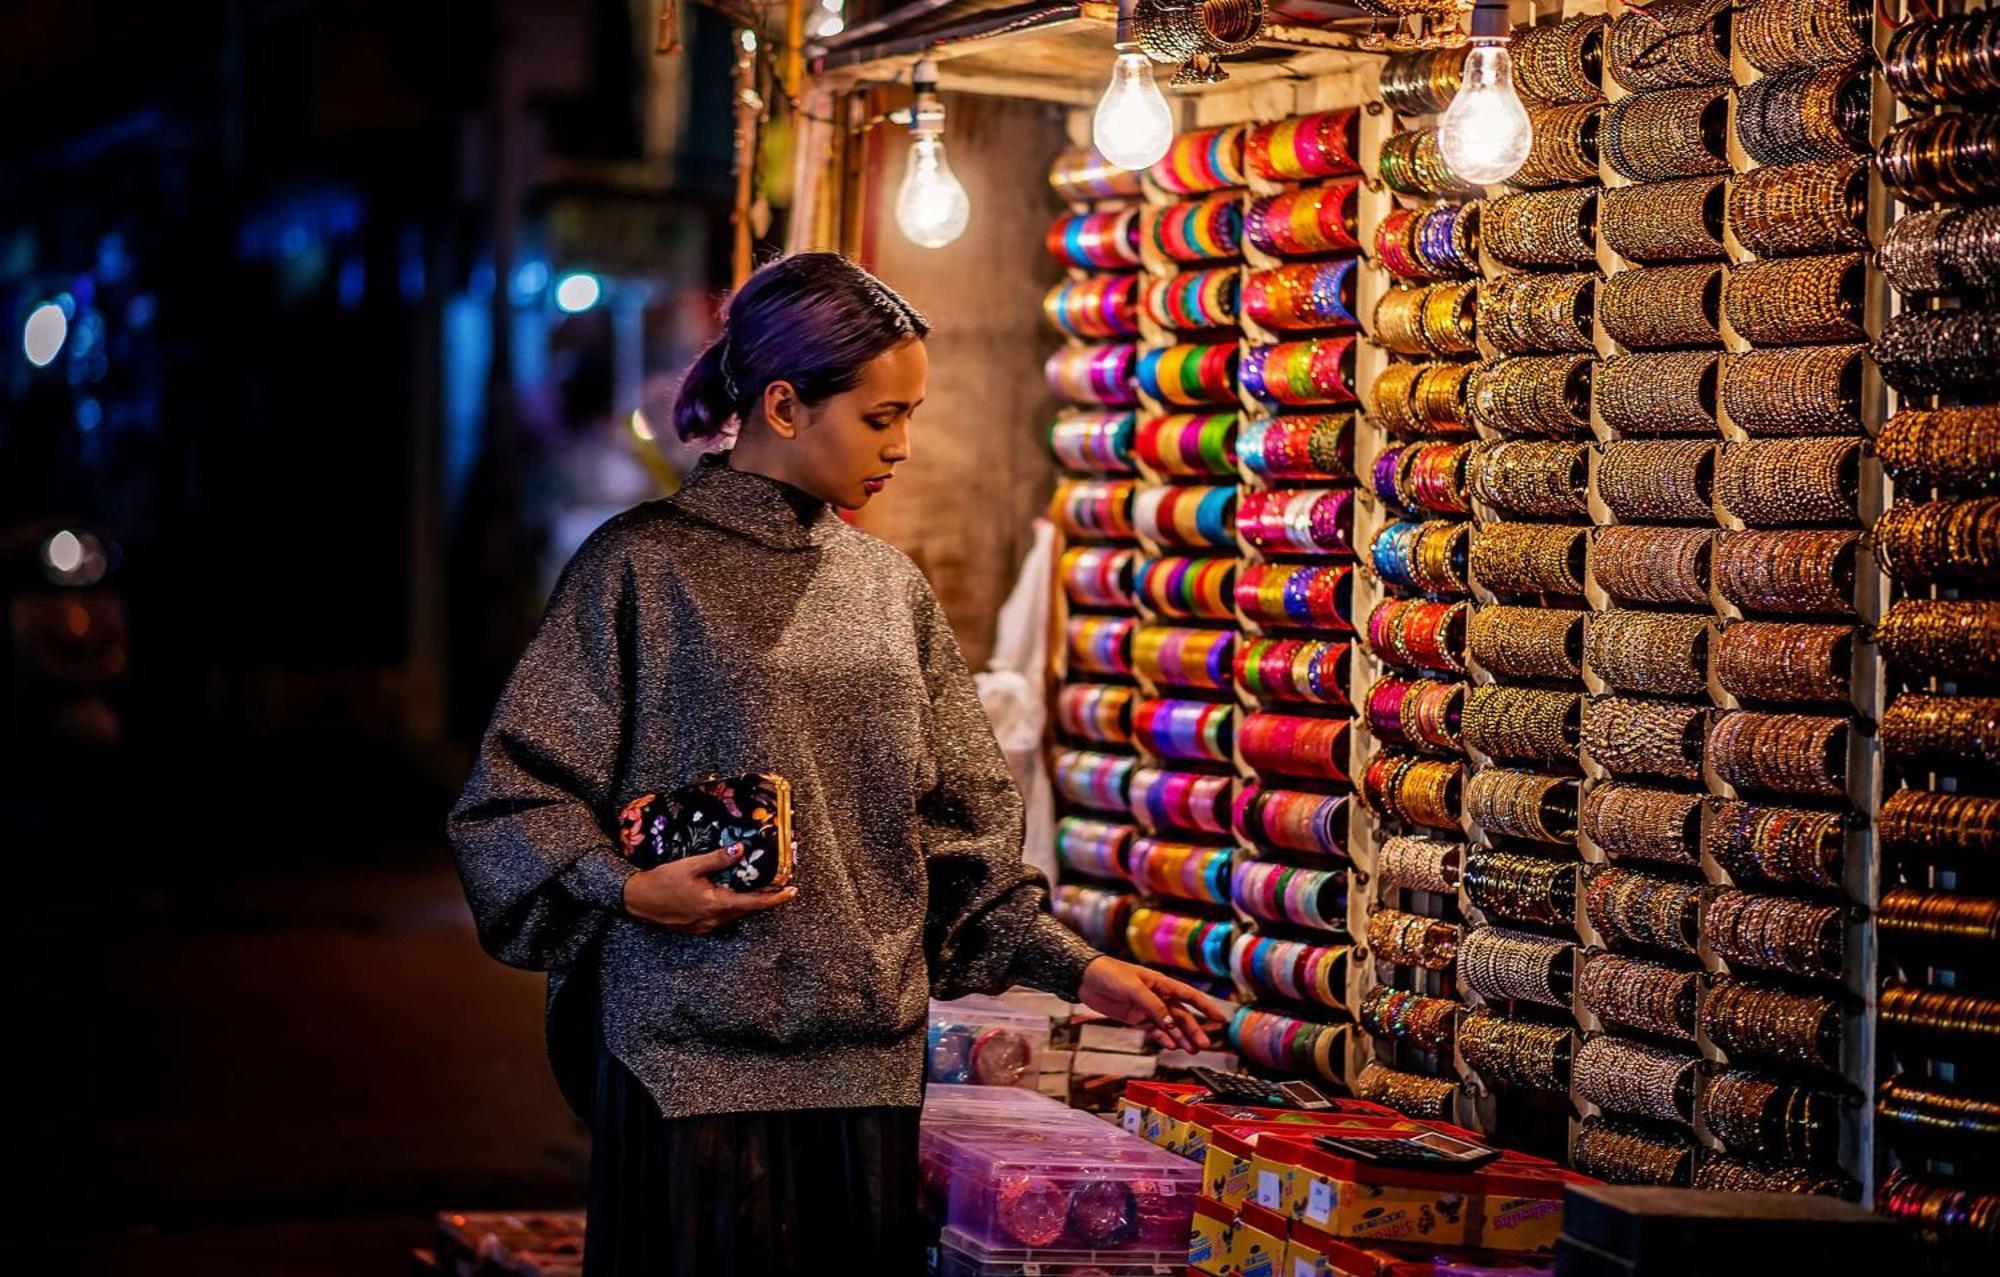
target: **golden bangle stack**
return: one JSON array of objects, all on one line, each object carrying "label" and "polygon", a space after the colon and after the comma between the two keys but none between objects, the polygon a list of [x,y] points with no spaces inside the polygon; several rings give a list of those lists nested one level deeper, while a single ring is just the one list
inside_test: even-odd
[{"label": "golden bangle stack", "polygon": [[1707,712],[1703,706],[1608,695],[1588,702],[1584,707],[1582,741],[1592,760],[1615,775],[1648,775],[1695,781],[1701,777],[1702,728]]},{"label": "golden bangle stack", "polygon": [[1601,233],[1621,257],[1644,265],[1723,258],[1724,179],[1717,175],[1605,188],[1601,205]]},{"label": "golden bangle stack", "polygon": [[1616,781],[1597,784],[1584,797],[1580,818],[1582,833],[1602,851],[1615,858],[1635,858],[1693,867],[1699,865],[1698,832],[1701,798],[1695,794]]},{"label": "golden bangle stack", "polygon": [[1599,362],[1593,373],[1594,408],[1607,426],[1624,434],[1715,433],[1721,354],[1711,351],[1636,353]]},{"label": "golden bangle stack", "polygon": [[1728,442],[1722,445],[1715,481],[1717,500],[1727,511],[1751,527],[1775,527],[1854,522],[1857,516],[1860,440],[1837,436]]},{"label": "golden bangle stack", "polygon": [[1859,434],[1863,428],[1860,416],[1862,365],[1868,348],[1859,344],[1756,351],[1724,356],[1721,372],[1721,403],[1731,422],[1752,435]]},{"label": "golden bangle stack", "polygon": [[1643,349],[1718,345],[1721,339],[1716,317],[1723,289],[1722,265],[1705,263],[1651,267],[1617,272],[1605,279],[1598,291],[1598,316],[1607,334],[1627,349]]},{"label": "golden bangle stack", "polygon": [[1867,337],[1860,319],[1865,258],[1859,253],[1766,260],[1732,266],[1723,290],[1723,311],[1739,336],[1757,345],[1783,345],[1850,341]]},{"label": "golden bangle stack", "polygon": [[1478,293],[1478,329],[1495,348],[1507,354],[1593,350],[1592,321],[1597,275],[1582,272],[1567,274],[1506,273],[1483,283]]},{"label": "golden bangle stack", "polygon": [[1470,571],[1485,588],[1497,594],[1556,594],[1580,597],[1583,590],[1582,576],[1586,537],[1583,529],[1564,526],[1505,522],[1490,524],[1475,530],[1470,551]]},{"label": "golden bangle stack", "polygon": [[1579,610],[1498,606],[1481,608],[1472,615],[1467,644],[1473,659],[1488,673],[1503,677],[1571,679],[1578,677],[1587,613]]},{"label": "golden bangle stack", "polygon": [[1505,513],[1527,517],[1579,515],[1588,512],[1587,445],[1581,443],[1522,440],[1482,441],[1474,445],[1466,468],[1472,497]]},{"label": "golden bangle stack", "polygon": [[1713,521],[1712,487],[1717,444],[1707,440],[1620,440],[1603,445],[1598,470],[1599,494],[1615,518],[1628,521]]},{"label": "golden bangle stack", "polygon": [[1489,201],[1484,207],[1481,232],[1486,249],[1499,262],[1517,268],[1587,268],[1596,264],[1596,187],[1577,186],[1509,195]]},{"label": "golden bangle stack", "polygon": [[1507,183],[1518,190],[1539,189],[1582,183],[1595,183],[1598,176],[1598,134],[1603,107],[1600,102],[1546,107],[1530,111],[1531,144],[1528,156]]},{"label": "golden bangle stack", "polygon": [[1590,669],[1609,686],[1617,690],[1680,696],[1701,696],[1707,692],[1706,665],[1708,619],[1698,615],[1619,609],[1593,613],[1587,630],[1586,653]]},{"label": "golden bangle stack", "polygon": [[1575,693],[1499,685],[1489,685],[1470,688],[1465,701],[1461,729],[1465,746],[1490,757],[1524,761],[1572,762],[1576,761],[1581,696]]},{"label": "golden bangle stack", "polygon": [[1625,9],[1611,25],[1604,52],[1613,80],[1630,93],[1692,86],[1726,84],[1731,79],[1727,47],[1729,0],[1655,0],[1644,6]]},{"label": "golden bangle stack", "polygon": [[1470,378],[1469,395],[1474,420],[1483,427],[1505,435],[1576,436],[1586,432],[1589,424],[1589,384],[1592,362],[1587,354],[1513,356],[1478,365]]},{"label": "golden bangle stack", "polygon": [[1547,104],[1593,103],[1601,98],[1600,73],[1606,18],[1601,15],[1585,15],[1548,25],[1515,27],[1512,37],[1512,58],[1516,88],[1521,95]]}]

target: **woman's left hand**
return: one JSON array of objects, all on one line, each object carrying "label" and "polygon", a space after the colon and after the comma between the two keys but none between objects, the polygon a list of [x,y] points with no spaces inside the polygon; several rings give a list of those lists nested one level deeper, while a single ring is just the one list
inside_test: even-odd
[{"label": "woman's left hand", "polygon": [[1099,956],[1086,966],[1078,998],[1086,1005],[1123,1024],[1148,1024],[1150,1038],[1160,1045],[1192,1052],[1208,1049],[1210,1040],[1199,1024],[1200,1017],[1226,1024],[1230,1013],[1225,1004],[1193,987],[1159,972],[1108,956]]}]

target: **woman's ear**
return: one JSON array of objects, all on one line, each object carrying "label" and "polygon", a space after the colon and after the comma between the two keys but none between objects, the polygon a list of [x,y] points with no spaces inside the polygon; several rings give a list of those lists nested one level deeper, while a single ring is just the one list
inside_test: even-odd
[{"label": "woman's ear", "polygon": [[780,380],[767,384],[763,393],[762,405],[765,422],[776,434],[789,439],[796,437],[802,424],[800,399],[791,383]]}]

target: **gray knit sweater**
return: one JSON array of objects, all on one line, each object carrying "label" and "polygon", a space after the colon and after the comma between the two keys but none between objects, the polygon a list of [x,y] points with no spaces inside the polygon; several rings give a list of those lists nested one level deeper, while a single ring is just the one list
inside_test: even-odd
[{"label": "gray knit sweater", "polygon": [[[948,622],[919,568],[898,549],[849,525],[824,504],[795,509],[786,484],[729,466],[713,453],[678,493],[617,515],[587,539],[560,576],[537,633],[506,685],[448,829],[482,946],[509,965],[549,971],[552,1009],[568,976],[595,963],[607,1046],[643,1082],[669,1117],[741,1111],[920,1104],[927,1000],[1025,983],[1073,998],[1093,950],[1047,911],[1047,880],[1022,863],[1023,807]],[[779,772],[793,782],[799,897],[701,936],[669,930],[624,913],[621,893],[632,868],[615,850],[616,813],[637,794],[669,791],[704,775],[760,771]]]}]

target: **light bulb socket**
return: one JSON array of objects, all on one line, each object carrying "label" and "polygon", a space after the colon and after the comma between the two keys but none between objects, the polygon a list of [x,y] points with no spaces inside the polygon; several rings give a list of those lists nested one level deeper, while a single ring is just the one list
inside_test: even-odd
[{"label": "light bulb socket", "polygon": [[1475,0],[1470,17],[1469,35],[1474,43],[1504,42],[1508,39],[1510,30],[1508,14],[1508,4],[1503,0]]},{"label": "light bulb socket", "polygon": [[912,135],[941,135],[944,127],[945,111],[938,89],[938,73],[935,59],[927,55],[918,59],[912,70],[913,101],[909,113],[909,124]]}]

